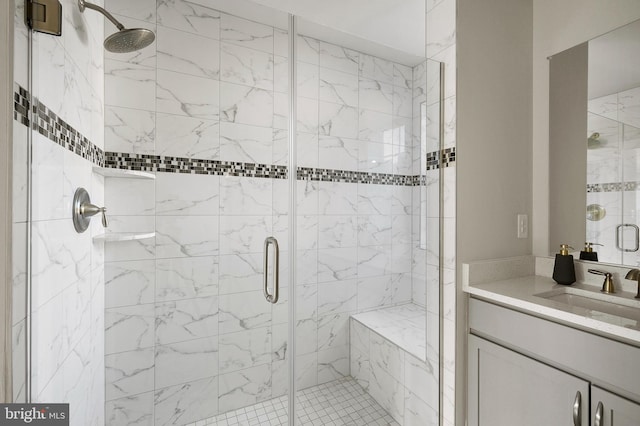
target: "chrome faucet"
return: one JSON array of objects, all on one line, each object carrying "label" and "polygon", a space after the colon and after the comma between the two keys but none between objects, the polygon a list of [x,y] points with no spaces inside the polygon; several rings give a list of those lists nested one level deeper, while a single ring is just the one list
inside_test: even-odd
[{"label": "chrome faucet", "polygon": [[600,275],[604,275],[605,277],[603,285],[601,292],[607,293],[608,294],[615,293],[615,289],[613,281],[612,274],[607,272],[594,269],[588,269],[588,272],[594,274]]},{"label": "chrome faucet", "polygon": [[640,270],[638,269],[632,269],[626,274],[625,278],[631,280],[636,280],[638,284],[637,293],[635,297],[635,298],[640,299]]}]

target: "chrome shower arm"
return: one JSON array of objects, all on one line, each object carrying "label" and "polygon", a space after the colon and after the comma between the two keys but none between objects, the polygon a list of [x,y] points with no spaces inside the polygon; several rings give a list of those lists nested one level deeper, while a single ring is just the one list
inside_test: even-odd
[{"label": "chrome shower arm", "polygon": [[85,8],[91,9],[97,11],[105,16],[109,20],[121,31],[126,28],[107,11],[103,8],[99,6],[92,3],[86,2],[83,0],[78,0],[78,5],[81,12],[84,12]]}]

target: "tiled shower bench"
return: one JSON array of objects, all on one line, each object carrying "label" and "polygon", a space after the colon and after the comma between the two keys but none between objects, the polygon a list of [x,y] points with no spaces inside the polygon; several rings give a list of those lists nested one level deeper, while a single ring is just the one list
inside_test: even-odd
[{"label": "tiled shower bench", "polygon": [[350,319],[350,366],[351,376],[399,423],[405,426],[414,425],[437,425],[438,385],[437,377],[438,369],[426,361],[426,312],[424,308],[414,304],[406,304],[400,306],[385,308],[353,315]]}]

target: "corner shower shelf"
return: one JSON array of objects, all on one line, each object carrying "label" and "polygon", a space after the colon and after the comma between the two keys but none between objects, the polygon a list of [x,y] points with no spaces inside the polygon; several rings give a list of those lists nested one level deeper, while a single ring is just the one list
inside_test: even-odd
[{"label": "corner shower shelf", "polygon": [[93,167],[93,172],[97,174],[101,175],[105,177],[126,178],[145,179],[154,179],[156,178],[155,174],[149,172],[134,170],[130,170],[110,168],[98,167]]},{"label": "corner shower shelf", "polygon": [[100,242],[119,242],[141,240],[150,239],[155,237],[155,232],[150,232],[148,233],[110,233],[98,235],[93,237],[93,241]]}]

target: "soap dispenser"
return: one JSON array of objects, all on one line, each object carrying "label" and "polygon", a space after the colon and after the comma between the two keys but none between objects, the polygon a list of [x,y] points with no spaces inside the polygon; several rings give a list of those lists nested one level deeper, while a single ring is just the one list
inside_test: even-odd
[{"label": "soap dispenser", "polygon": [[553,273],[553,278],[558,284],[569,285],[576,281],[574,262],[573,256],[569,252],[569,248],[573,248],[565,244],[562,243],[560,253],[556,254]]},{"label": "soap dispenser", "polygon": [[586,242],[585,245],[584,249],[580,252],[580,256],[579,257],[581,260],[598,261],[598,257],[597,252],[594,251],[593,248],[594,245],[602,246],[602,244],[601,244]]}]

